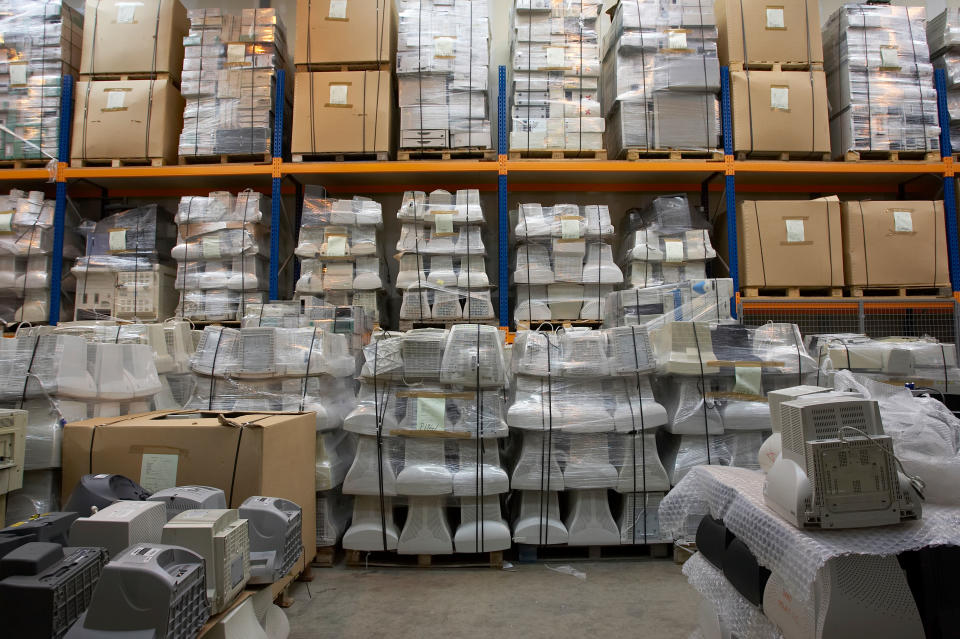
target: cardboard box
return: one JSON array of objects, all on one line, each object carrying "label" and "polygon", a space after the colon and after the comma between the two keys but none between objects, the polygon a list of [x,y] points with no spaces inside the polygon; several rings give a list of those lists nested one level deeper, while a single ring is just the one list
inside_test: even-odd
[{"label": "cardboard box", "polygon": [[397,16],[395,3],[390,0],[304,0],[297,0],[295,65],[307,64],[392,63],[397,49]]},{"label": "cardboard box", "polygon": [[950,285],[943,204],[939,201],[864,201],[842,203],[842,214],[845,280],[848,286],[914,286],[945,287]]},{"label": "cardboard box", "polygon": [[[90,419],[68,424],[64,427],[62,445],[63,469],[62,498],[64,503],[84,473],[118,473],[137,481],[152,491],[176,485],[208,485],[224,490],[229,507],[236,508],[248,497],[258,495],[287,498],[301,506],[304,555],[299,565],[308,565],[316,551],[315,507],[315,417],[313,413],[228,413],[177,411],[157,411],[138,415]],[[220,415],[230,421],[221,424]]]},{"label": "cardboard box", "polygon": [[718,32],[718,54],[721,66],[733,63],[824,63],[823,48],[821,35],[819,6],[816,0],[793,1],[771,0],[715,0],[714,11]]},{"label": "cardboard box", "polygon": [[182,127],[185,102],[179,91],[167,77],[154,80],[82,81],[77,82],[71,154],[71,159],[111,159],[162,158],[172,164],[176,164],[179,138]]},{"label": "cardboard box", "polygon": [[734,134],[735,151],[758,152],[830,153],[830,129],[828,121],[825,74],[821,71],[799,72],[750,71],[732,73],[732,103]]},{"label": "cardboard box", "polygon": [[86,0],[82,53],[80,73],[91,76],[142,73],[168,74],[179,79],[182,70],[184,54],[183,39],[190,31],[186,8],[177,0],[140,0],[136,2],[121,0]]},{"label": "cardboard box", "polygon": [[292,154],[302,154],[336,152],[389,152],[395,148],[395,94],[391,71],[329,72],[296,72],[294,103],[292,146]]},{"label": "cardboard box", "polygon": [[[843,242],[841,230],[841,203],[834,197],[807,201],[789,201],[769,200],[741,202],[737,222],[740,284],[744,287],[840,287],[844,285]],[[727,242],[723,241],[721,251],[726,254]]]}]

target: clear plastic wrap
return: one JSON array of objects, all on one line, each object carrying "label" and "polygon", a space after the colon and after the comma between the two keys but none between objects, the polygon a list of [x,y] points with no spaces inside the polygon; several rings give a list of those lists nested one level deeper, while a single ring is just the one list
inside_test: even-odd
[{"label": "clear plastic wrap", "polygon": [[907,7],[887,5],[844,5],[834,13],[823,27],[824,66],[827,78],[828,100],[831,107],[831,146],[835,154],[850,151],[936,151],[940,148],[936,92],[933,85],[933,68],[928,50],[924,7]]},{"label": "clear plastic wrap", "polygon": [[230,154],[270,154],[273,141],[274,105],[288,111],[286,95],[277,95],[276,70],[287,69],[285,31],[274,8],[243,9],[240,16],[226,14],[222,9],[193,9],[188,12],[191,23],[189,34],[183,39],[184,55],[181,91],[186,101],[179,151],[180,156],[196,156]]},{"label": "clear plastic wrap", "polygon": [[[186,373],[189,367],[189,358],[194,352],[192,341],[188,343],[190,326],[187,322],[177,321],[169,321],[162,324],[130,324],[111,321],[96,321],[92,322],[62,322],[52,329],[41,328],[37,331],[49,331],[53,334],[79,336],[90,342],[121,344],[145,344],[151,348],[158,373],[162,375],[168,374]],[[22,330],[19,334],[30,334]]]},{"label": "clear plastic wrap", "polygon": [[396,65],[400,114],[400,147],[406,149],[491,148],[488,89],[490,58],[489,6],[487,0],[399,0],[398,5],[398,36]]},{"label": "clear plastic wrap", "polygon": [[57,468],[50,470],[30,470],[24,472],[22,488],[7,494],[6,499],[5,525],[9,526],[40,514],[59,511],[60,507],[61,473]]},{"label": "clear plastic wrap", "polygon": [[696,467],[704,465],[729,466],[755,470],[759,470],[758,452],[768,433],[758,431],[749,431],[717,435],[685,435],[675,436],[664,446],[663,463],[672,485],[676,486],[686,474]]},{"label": "clear plastic wrap", "polygon": [[732,279],[708,279],[698,281],[634,288],[616,291],[608,295],[605,304],[604,326],[609,327],[645,324],[652,321],[662,323],[661,317],[677,321],[731,320]]},{"label": "clear plastic wrap", "polygon": [[317,504],[316,508],[317,514],[316,528],[317,548],[336,546],[350,525],[353,506],[353,497],[344,494],[338,489],[317,492]]},{"label": "clear plastic wrap", "polygon": [[175,316],[179,318],[188,318],[194,321],[235,321],[248,305],[267,303],[267,291],[251,291],[243,292],[224,289],[187,290],[181,293],[180,303],[176,307]]},{"label": "clear plastic wrap", "polygon": [[177,229],[170,214],[157,204],[148,204],[139,207],[122,211],[108,216],[95,223],[87,220],[81,224],[80,229],[86,236],[86,256],[151,257],[155,259],[161,259],[169,255],[176,241]]}]

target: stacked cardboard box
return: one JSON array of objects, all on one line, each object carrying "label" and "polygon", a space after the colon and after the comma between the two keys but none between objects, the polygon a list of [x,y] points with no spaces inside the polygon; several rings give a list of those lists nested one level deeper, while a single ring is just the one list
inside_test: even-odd
[{"label": "stacked cardboard box", "polygon": [[[822,155],[830,152],[830,139],[828,126],[826,79],[823,72],[824,48],[821,41],[818,2],[811,2],[768,5],[760,0],[720,0],[714,5],[719,33],[719,63],[731,66],[731,90],[735,151],[750,154]],[[836,114],[837,104],[831,100],[830,104]]]},{"label": "stacked cardboard box", "polygon": [[278,95],[277,70],[287,70],[285,30],[274,9],[243,9],[240,16],[230,15],[219,9],[195,9],[189,11],[190,31],[183,41],[184,49],[182,92],[187,101],[179,147],[179,156],[232,155],[250,155],[269,156],[272,151],[275,108],[289,109],[288,96],[293,93],[286,85],[283,95]]},{"label": "stacked cardboard box", "polygon": [[[658,0],[618,2],[612,10],[611,26],[605,34],[601,89],[603,112],[607,120],[607,147],[612,157],[626,156],[624,149],[653,150],[715,150],[719,144],[719,102],[720,78],[717,54],[717,32],[711,0],[685,0],[679,4]],[[691,126],[692,121],[703,126]]]},{"label": "stacked cardboard box", "polygon": [[80,55],[83,30],[83,16],[59,0],[32,0],[28,2],[0,1],[0,31],[3,35],[0,69],[0,123],[4,128],[0,134],[0,160],[57,158],[59,131],[62,75],[77,75],[81,60]]},{"label": "stacked cardboard box", "polygon": [[836,11],[823,28],[823,35],[829,102],[831,106],[830,134],[834,156],[849,152],[935,152],[939,150],[937,101],[927,41],[924,8],[881,5],[846,5]]},{"label": "stacked cardboard box", "polygon": [[399,34],[397,59],[400,117],[400,147],[404,149],[434,149],[457,148],[489,149],[491,144],[488,91],[490,51],[489,5],[487,0],[399,0]]},{"label": "stacked cardboard box", "polygon": [[945,69],[947,94],[946,98],[950,124],[951,145],[954,152],[960,151],[960,9],[952,8],[945,11],[927,22],[927,39],[932,63],[935,68]]},{"label": "stacked cardboard box", "polygon": [[149,0],[133,3],[116,0],[89,0],[86,6],[80,81],[77,85],[73,129],[71,160],[78,165],[112,160],[155,163],[176,163],[178,134],[182,130],[184,101],[177,86],[183,66],[183,40],[188,31],[187,12],[178,0]]},{"label": "stacked cardboard box", "polygon": [[510,150],[519,151],[559,150],[595,152],[604,149],[603,135],[605,126],[599,98],[600,62],[599,16],[602,3],[596,0],[552,2],[548,0],[515,0],[512,21],[511,51],[513,76],[512,84]]},{"label": "stacked cardboard box", "polygon": [[294,162],[310,155],[325,154],[371,154],[378,159],[387,159],[396,148],[396,116],[393,68],[397,44],[397,17],[394,2],[386,0],[297,0],[296,74],[293,125],[292,150]]}]

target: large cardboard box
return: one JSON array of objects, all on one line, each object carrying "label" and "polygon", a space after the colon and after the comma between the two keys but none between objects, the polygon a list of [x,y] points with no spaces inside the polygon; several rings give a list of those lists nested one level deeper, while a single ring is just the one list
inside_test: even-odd
[{"label": "large cardboard box", "polygon": [[734,147],[736,151],[769,153],[784,152],[820,154],[830,152],[830,139],[827,107],[825,74],[821,71],[803,72],[748,71],[732,73],[732,101],[734,136]]},{"label": "large cardboard box", "polygon": [[734,63],[824,63],[820,23],[819,6],[817,0],[776,0],[769,2],[762,0],[716,0],[714,10],[718,32],[718,55],[722,66]]},{"label": "large cardboard box", "polygon": [[391,0],[305,0],[298,0],[296,29],[295,64],[391,64],[395,57],[397,46],[397,17],[395,3]]},{"label": "large cardboard box", "polygon": [[302,154],[336,152],[391,152],[395,147],[395,95],[391,70],[379,71],[331,72],[296,72],[294,103],[292,154]]},{"label": "large cardboard box", "polygon": [[847,286],[913,286],[944,287],[949,286],[948,262],[943,204],[939,201],[856,201],[842,203],[842,214],[845,276]]},{"label": "large cardboard box", "polygon": [[140,0],[133,2],[122,0],[86,0],[82,55],[80,74],[92,76],[143,73],[169,74],[178,79],[182,71],[184,54],[183,39],[190,31],[186,8],[177,0]]},{"label": "large cardboard box", "polygon": [[76,93],[71,154],[71,159],[113,159],[162,158],[169,163],[176,163],[185,102],[179,91],[168,78],[162,77],[154,80],[79,81],[76,86]]},{"label": "large cardboard box", "polygon": [[302,534],[304,553],[300,566],[308,565],[316,551],[315,459],[315,416],[311,413],[234,413],[157,411],[150,413],[108,418],[96,418],[67,424],[63,430],[62,449],[63,469],[62,498],[65,502],[84,473],[115,473],[127,476],[152,491],[177,485],[208,485],[224,490],[229,507],[236,508],[248,497],[258,495],[281,497],[297,503],[302,509]]},{"label": "large cardboard box", "polygon": [[740,204],[737,224],[740,284],[744,287],[840,287],[844,285],[843,244],[841,229],[841,205],[836,197],[808,201],[754,200],[744,201]]}]

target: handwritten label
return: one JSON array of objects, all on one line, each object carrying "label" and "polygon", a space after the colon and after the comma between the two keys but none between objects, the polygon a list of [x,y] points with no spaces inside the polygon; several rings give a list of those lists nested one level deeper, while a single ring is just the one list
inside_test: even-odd
[{"label": "handwritten label", "polygon": [[417,399],[416,429],[421,430],[444,430],[445,404],[445,398],[421,397]]},{"label": "handwritten label", "polygon": [[203,259],[216,259],[221,257],[221,253],[220,240],[217,238],[201,238],[201,251]]},{"label": "handwritten label", "polygon": [[119,24],[130,24],[134,22],[135,16],[136,8],[139,3],[116,3],[116,22]]},{"label": "handwritten label", "polygon": [[140,479],[140,484],[148,491],[152,492],[176,486],[177,471],[179,456],[175,454],[154,454],[144,453],[142,457]]},{"label": "handwritten label", "polygon": [[327,237],[327,249],[326,254],[329,256],[342,256],[346,255],[346,236],[342,235],[333,235]]},{"label": "handwritten label", "polygon": [[329,87],[329,104],[336,105],[346,105],[348,102],[348,86],[344,84],[331,84]]},{"label": "handwritten label", "polygon": [[108,239],[109,250],[114,251],[121,251],[126,250],[126,229],[120,229],[118,230],[110,230]]},{"label": "handwritten label", "polygon": [[787,242],[804,242],[805,238],[804,225],[803,220],[795,219],[785,219]]},{"label": "handwritten label", "polygon": [[684,253],[683,244],[682,240],[677,240],[664,240],[665,256],[665,261],[670,262],[682,262]]},{"label": "handwritten label", "polygon": [[330,0],[328,14],[328,18],[336,20],[346,20],[347,0]]},{"label": "handwritten label", "polygon": [[106,109],[122,109],[124,106],[126,91],[106,91],[107,95]]},{"label": "handwritten label", "polygon": [[442,214],[438,213],[434,215],[435,229],[435,234],[453,234],[453,214],[446,213]]},{"label": "handwritten label", "polygon": [[789,88],[784,86],[772,86],[770,89],[770,102],[771,108],[781,110],[789,110]]},{"label": "handwritten label", "polygon": [[911,211],[898,211],[893,211],[894,221],[894,228],[895,232],[913,232],[912,215]]},{"label": "handwritten label", "polygon": [[748,395],[763,396],[761,385],[762,367],[735,367],[735,382],[734,393],[740,393]]},{"label": "handwritten label", "polygon": [[766,13],[766,29],[785,29],[784,10],[782,7],[767,7],[765,11]]},{"label": "handwritten label", "polygon": [[9,64],[10,85],[27,85],[27,75],[28,65],[24,63],[18,63],[16,64]]}]

